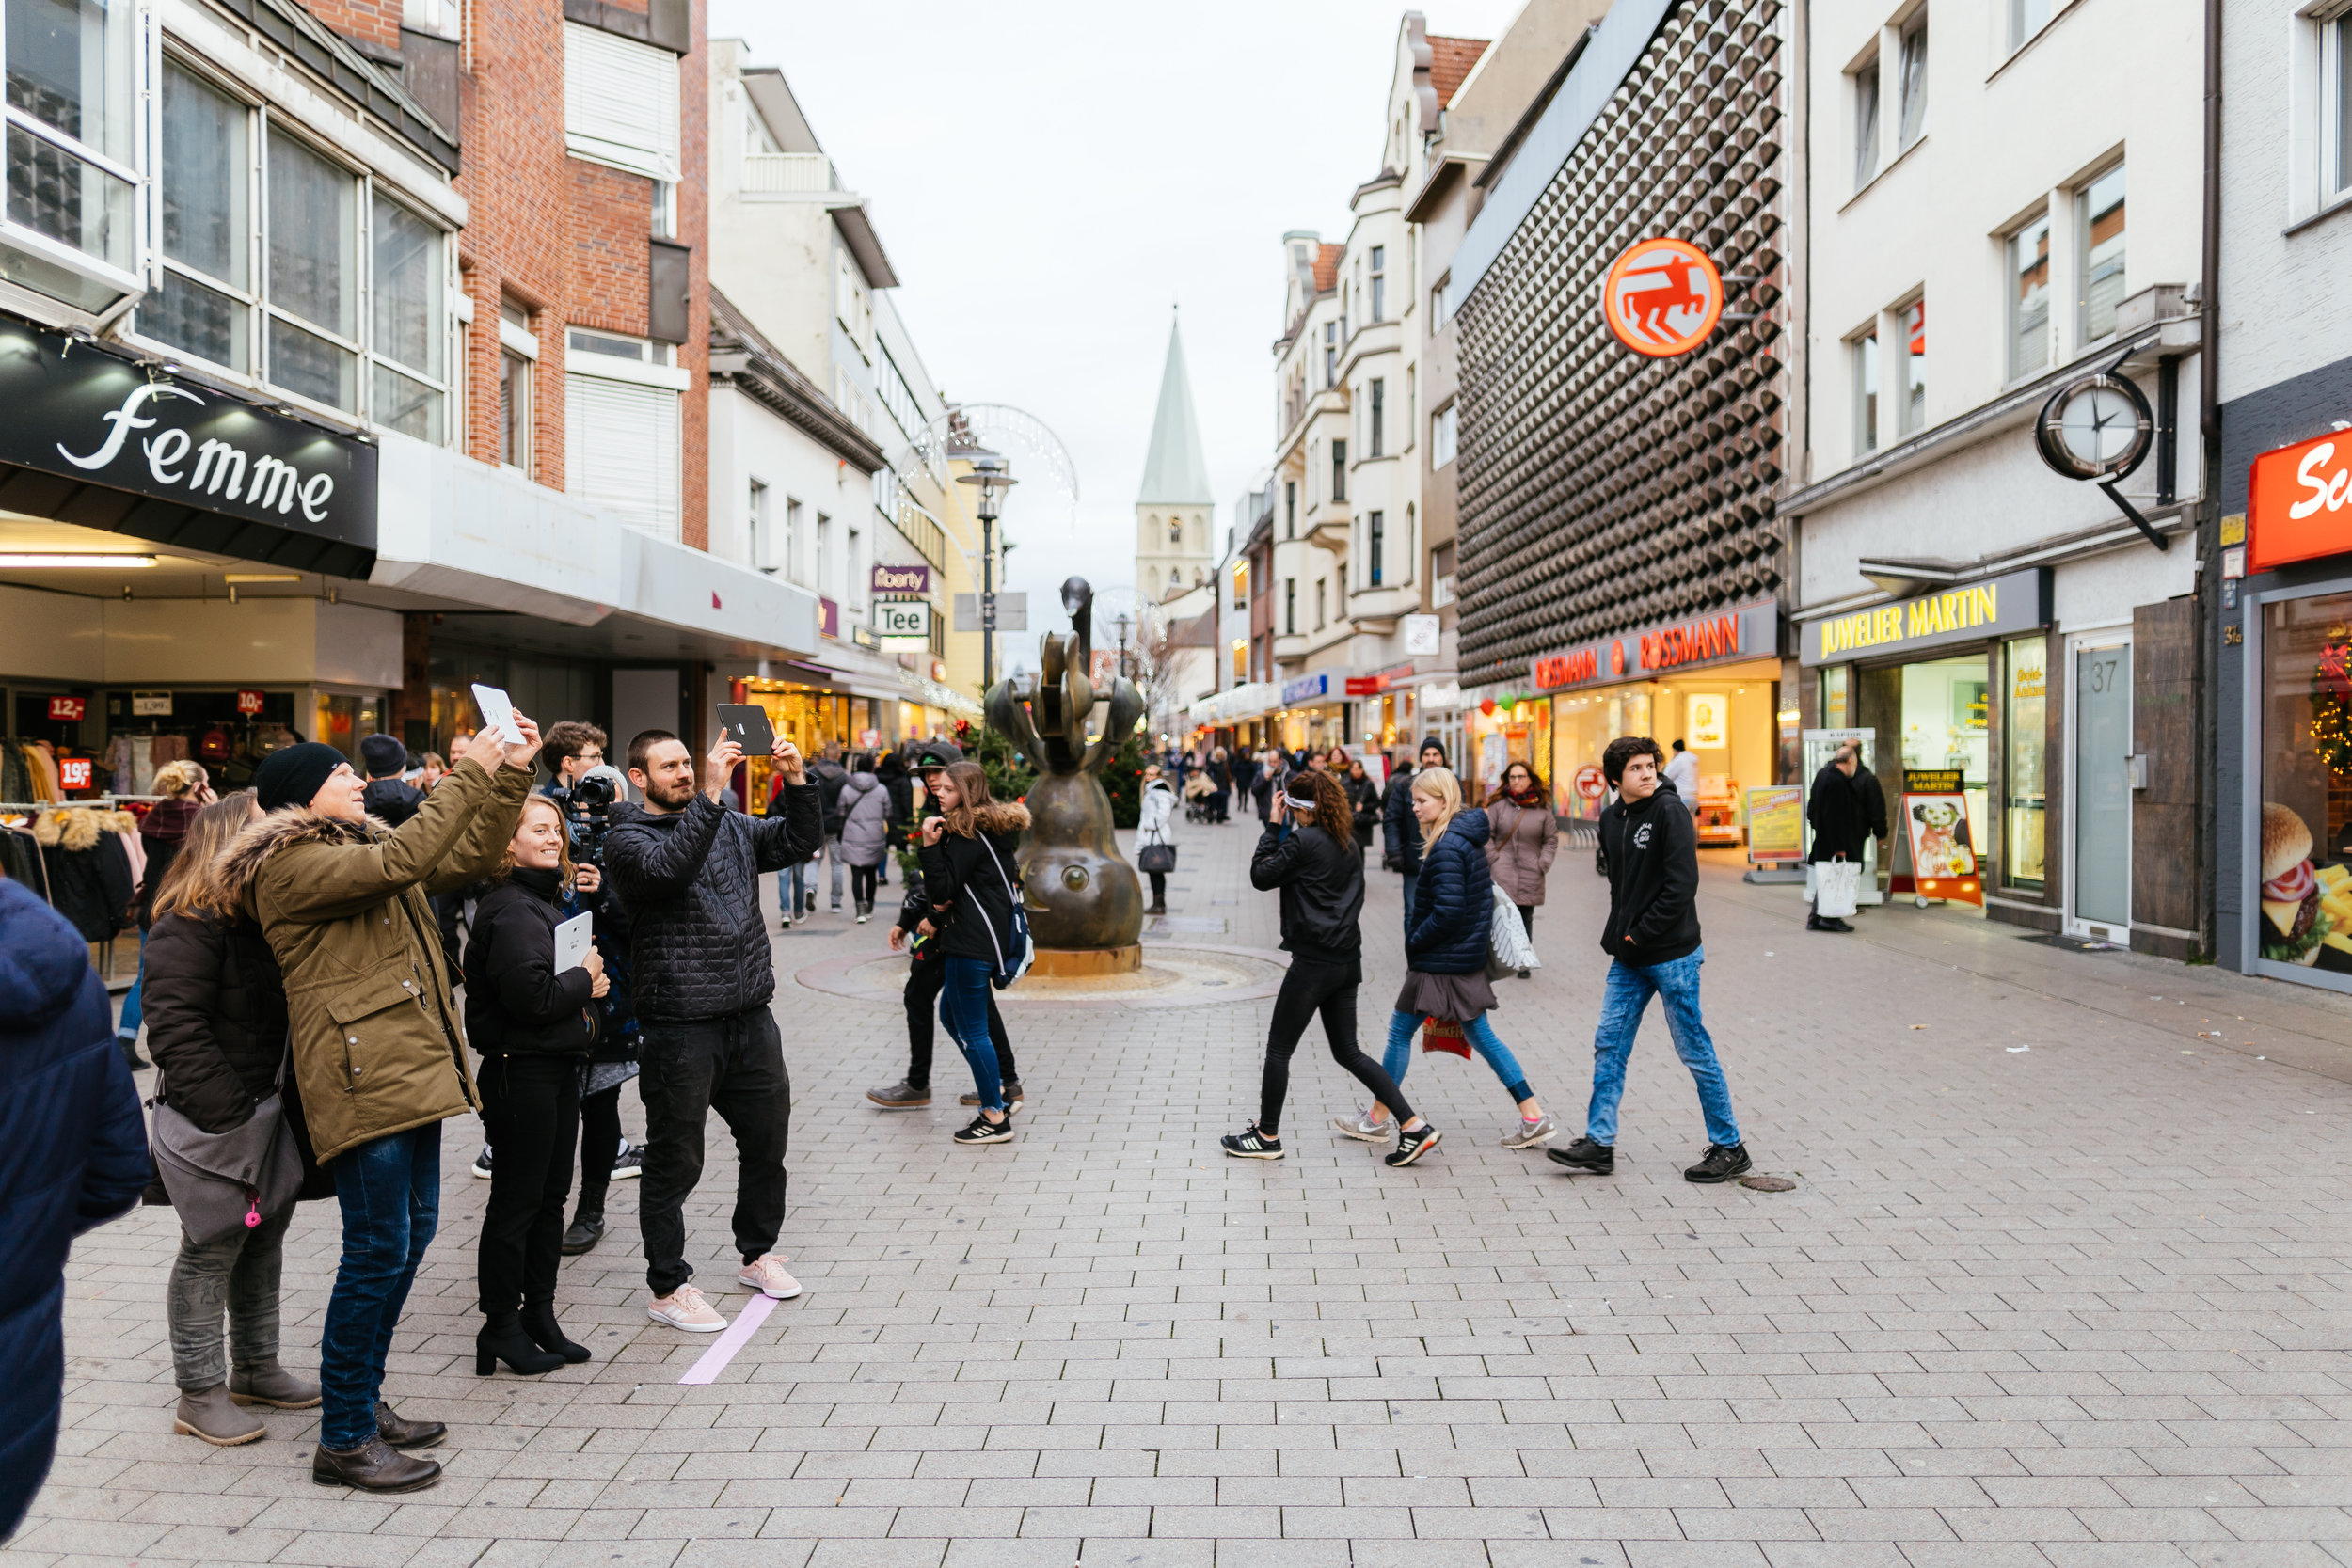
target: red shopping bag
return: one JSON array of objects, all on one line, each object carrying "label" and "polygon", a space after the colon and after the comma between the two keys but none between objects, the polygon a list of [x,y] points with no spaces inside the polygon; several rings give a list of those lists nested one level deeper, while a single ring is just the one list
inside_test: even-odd
[{"label": "red shopping bag", "polygon": [[1422,1037],[1422,1053],[1449,1053],[1467,1059],[1472,1055],[1472,1051],[1458,1022],[1428,1016],[1424,1021]]}]

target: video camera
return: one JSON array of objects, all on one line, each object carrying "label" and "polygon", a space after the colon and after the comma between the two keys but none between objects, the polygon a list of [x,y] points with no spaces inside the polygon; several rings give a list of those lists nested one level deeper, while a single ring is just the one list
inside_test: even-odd
[{"label": "video camera", "polygon": [[611,826],[610,809],[620,797],[621,784],[619,772],[608,765],[588,771],[569,788],[550,787],[546,793],[564,814],[578,861],[601,867],[602,849]]}]

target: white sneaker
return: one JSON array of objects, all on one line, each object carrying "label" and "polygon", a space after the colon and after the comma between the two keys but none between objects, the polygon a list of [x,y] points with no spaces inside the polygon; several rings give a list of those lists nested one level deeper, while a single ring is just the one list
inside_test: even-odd
[{"label": "white sneaker", "polygon": [[668,1296],[657,1298],[647,1304],[646,1312],[654,1320],[690,1333],[716,1333],[727,1327],[727,1320],[709,1306],[700,1291],[689,1284],[680,1286]]},{"label": "white sneaker", "polygon": [[1537,1122],[1528,1123],[1522,1117],[1518,1123],[1501,1141],[1501,1146],[1506,1148],[1523,1148],[1548,1142],[1558,1131],[1557,1123],[1548,1112]]},{"label": "white sneaker", "polygon": [[802,1292],[801,1284],[784,1269],[784,1259],[769,1254],[744,1265],[739,1273],[739,1282],[771,1298],[785,1300],[795,1298]]},{"label": "white sneaker", "polygon": [[1371,1107],[1367,1107],[1354,1117],[1343,1117],[1334,1119],[1334,1128],[1345,1135],[1361,1141],[1386,1143],[1392,1133],[1395,1122],[1390,1117],[1375,1121],[1371,1119]]}]

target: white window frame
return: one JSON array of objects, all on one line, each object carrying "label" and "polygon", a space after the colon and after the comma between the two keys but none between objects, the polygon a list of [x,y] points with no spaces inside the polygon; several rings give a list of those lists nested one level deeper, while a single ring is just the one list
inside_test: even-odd
[{"label": "white window frame", "polygon": [[[565,150],[570,156],[660,181],[682,180],[682,121],[679,57],[669,51],[568,20],[564,22],[564,104]],[[644,104],[642,127],[613,108],[613,104]]]},{"label": "white window frame", "polygon": [[[1868,187],[1886,165],[1884,125],[1887,113],[1883,50],[1874,42],[1865,56],[1846,70],[1848,113],[1846,117],[1848,147],[1852,158],[1851,188],[1857,192]],[[1869,88],[1867,125],[1865,121],[1866,78]]]},{"label": "white window frame", "polygon": [[[603,328],[575,325],[565,327],[564,368],[567,373],[621,381],[683,392],[691,388],[691,373],[674,363],[674,346]],[[578,345],[577,337],[581,334],[614,343],[632,343],[641,349],[641,356],[634,360]]]},{"label": "white window frame", "polygon": [[[1931,421],[1926,406],[1927,383],[1922,372],[1922,405],[1915,423],[1912,422],[1911,401],[1911,369],[1913,358],[1909,327],[1910,312],[1918,308],[1922,315],[1921,331],[1923,338],[1927,330],[1924,315],[1924,290],[1911,293],[1888,314],[1895,332],[1893,362],[1899,372],[1895,390],[1897,395],[1895,440],[1899,441],[1927,428]],[[1881,370],[1883,382],[1886,364],[1885,342],[1882,341]],[[1881,416],[1883,423],[1885,388],[1882,387]],[[1924,361],[1927,356],[1924,347],[1918,357]]]},{"label": "white window frame", "polygon": [[[131,185],[132,266],[124,269],[8,217],[5,203],[0,203],[0,242],[39,261],[119,291],[119,296],[96,312],[11,280],[0,280],[0,300],[20,298],[40,303],[43,316],[62,311],[79,324],[108,322],[130,309],[148,286],[156,214],[142,162],[152,167],[155,116],[150,108],[159,78],[159,29],[147,4],[125,7],[124,24],[133,30],[123,113],[129,114],[130,162],[108,154],[0,99],[0,127],[21,132]],[[5,30],[0,28],[0,77],[5,75]]]},{"label": "white window frame", "polygon": [[[1883,449],[1887,445],[1885,354],[1882,322],[1875,319],[1846,340],[1851,394],[1851,436],[1856,462]],[[1870,430],[1865,435],[1865,398],[1871,400]],[[1866,377],[1874,384],[1866,388]]]},{"label": "white window frame", "polygon": [[1431,416],[1430,466],[1433,471],[1443,468],[1455,461],[1458,454],[1457,403],[1450,400]]},{"label": "white window frame", "polygon": [[2298,8],[2292,20],[2289,54],[2288,182],[2287,225],[2298,226],[2352,202],[2352,163],[2343,140],[2346,106],[2344,95],[2345,65],[2341,50],[2352,42],[2352,0],[2313,0]]},{"label": "white window frame", "polygon": [[[2056,271],[2058,263],[2058,220],[2045,200],[2043,205],[2006,230],[1999,237],[2004,344],[2002,356],[2005,383],[2018,383],[2042,374],[2058,362],[2059,352],[2052,332],[2058,320],[2052,307]],[[2042,263],[2045,269],[2042,312],[2042,358],[2036,364],[2022,363],[2017,353],[2022,325],[2017,291],[2019,248],[2026,235],[2039,225],[2043,229]]]}]

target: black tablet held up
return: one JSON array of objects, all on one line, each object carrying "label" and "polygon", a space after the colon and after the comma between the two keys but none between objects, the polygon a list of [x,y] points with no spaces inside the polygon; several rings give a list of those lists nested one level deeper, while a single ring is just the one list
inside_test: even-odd
[{"label": "black tablet held up", "polygon": [[773,752],[774,734],[767,710],[757,705],[718,704],[717,712],[722,727],[728,736],[735,739],[747,757],[766,756]]}]

